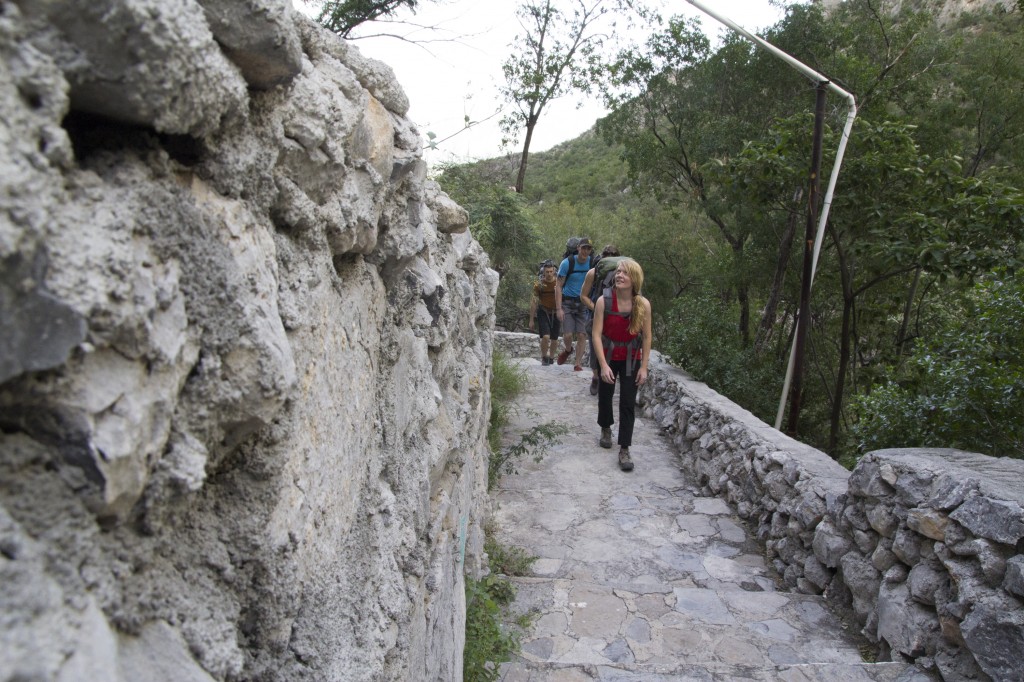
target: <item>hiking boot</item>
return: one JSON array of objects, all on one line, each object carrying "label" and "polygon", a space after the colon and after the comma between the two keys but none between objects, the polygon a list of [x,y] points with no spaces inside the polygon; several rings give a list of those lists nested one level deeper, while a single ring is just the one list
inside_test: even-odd
[{"label": "hiking boot", "polygon": [[601,435],[599,444],[602,448],[609,449],[612,447],[612,433],[610,428],[601,428]]},{"label": "hiking boot", "polygon": [[590,386],[590,395],[594,396],[598,394],[599,390],[599,378],[595,376],[592,380]]},{"label": "hiking boot", "polygon": [[575,370],[573,371],[582,371],[583,369],[584,368],[580,365],[575,365],[573,369]]},{"label": "hiking boot", "polygon": [[625,447],[620,447],[618,458],[620,470],[629,471],[633,470],[634,466],[629,453],[629,448]]},{"label": "hiking boot", "polygon": [[557,365],[563,365],[566,361],[568,357],[573,351],[573,347],[571,345],[569,348],[564,350],[558,354],[557,359]]}]

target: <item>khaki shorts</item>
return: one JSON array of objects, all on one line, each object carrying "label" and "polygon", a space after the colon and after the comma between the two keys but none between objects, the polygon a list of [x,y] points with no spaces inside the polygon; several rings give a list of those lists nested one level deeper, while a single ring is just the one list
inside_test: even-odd
[{"label": "khaki shorts", "polygon": [[563,334],[586,334],[588,331],[588,310],[584,303],[578,299],[562,300],[563,317],[562,323],[563,329]]}]

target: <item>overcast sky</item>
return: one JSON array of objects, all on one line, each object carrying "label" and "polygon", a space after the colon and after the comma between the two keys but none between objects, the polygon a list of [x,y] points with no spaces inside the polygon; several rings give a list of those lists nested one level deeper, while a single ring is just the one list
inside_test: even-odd
[{"label": "overcast sky", "polygon": [[[520,152],[521,145],[502,151],[498,120],[502,114],[493,115],[504,106],[497,89],[502,81],[502,64],[508,55],[510,42],[523,30],[514,11],[522,0],[420,0],[417,13],[402,12],[400,18],[408,20],[408,24],[372,24],[364,26],[361,34],[388,33],[404,36],[404,40],[391,37],[366,37],[352,42],[362,53],[391,65],[411,102],[409,118],[417,124],[424,138],[432,131],[438,140],[452,136],[438,145],[438,150],[425,150],[425,156],[431,164],[446,161],[460,162],[498,156],[507,151]],[[541,152],[584,133],[605,111],[596,100],[588,100],[578,109],[579,98],[570,94],[546,107],[537,126],[530,152]],[[705,5],[755,33],[779,20],[783,14],[767,0],[702,0]],[[700,18],[706,31],[714,36],[727,29],[684,0],[660,0],[664,13]],[[319,3],[294,0],[295,7],[315,16]],[[482,122],[465,130],[465,117]]]}]

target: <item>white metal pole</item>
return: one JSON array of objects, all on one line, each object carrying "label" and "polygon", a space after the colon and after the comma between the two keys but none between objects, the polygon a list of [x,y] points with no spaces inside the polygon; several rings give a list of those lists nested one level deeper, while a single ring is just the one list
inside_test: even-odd
[{"label": "white metal pole", "polygon": [[[699,0],[687,0],[689,3],[785,62],[817,84],[825,83],[829,89],[847,100],[849,108],[846,124],[837,151],[817,228],[812,260],[810,288],[813,284],[813,280],[835,188],[841,165],[857,111],[855,96],[831,82],[828,78],[722,15],[711,9]],[[782,392],[774,428],[780,429],[790,388],[795,358],[796,333],[790,353]],[[798,325],[804,324],[805,320],[797,320]]]}]

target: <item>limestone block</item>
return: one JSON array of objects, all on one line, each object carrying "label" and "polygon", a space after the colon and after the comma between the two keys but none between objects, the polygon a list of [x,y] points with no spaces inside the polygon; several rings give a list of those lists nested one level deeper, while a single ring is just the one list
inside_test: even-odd
[{"label": "limestone block", "polygon": [[937,645],[935,641],[939,631],[939,625],[934,613],[913,601],[908,586],[904,583],[884,583],[878,595],[878,636],[886,641],[892,649],[912,658],[934,653]]},{"label": "limestone block", "polygon": [[832,572],[821,562],[813,555],[809,555],[804,559],[803,566],[803,576],[817,587],[819,591],[823,590],[828,586],[832,579]]},{"label": "limestone block", "polygon": [[1007,561],[1006,570],[1003,585],[1003,589],[1019,597],[1024,597],[1024,555],[1018,554]]},{"label": "limestone block", "polygon": [[838,567],[843,556],[847,554],[853,548],[853,543],[833,525],[830,519],[826,518],[817,526],[814,536],[813,547],[815,556],[821,563],[830,568]]},{"label": "limestone block", "polygon": [[850,475],[849,482],[849,492],[853,495],[860,497],[872,497],[879,498],[888,496],[893,493],[893,487],[882,478],[880,466],[873,454],[869,453],[860,459]]},{"label": "limestone block", "polygon": [[231,61],[240,69],[249,86],[258,89],[268,89],[288,81],[302,71],[302,52],[300,38],[294,23],[292,4],[283,0],[250,0],[244,4],[225,0],[197,0],[205,12],[208,24],[215,38]]},{"label": "limestone block", "polygon": [[158,131],[201,137],[219,130],[227,120],[245,118],[248,99],[245,82],[234,65],[225,58],[210,31],[201,9],[192,0],[115,0],[86,4],[63,0],[20,2],[28,17],[44,19],[60,31],[59,38],[51,33],[53,44],[41,47],[56,56],[71,86],[72,108],[120,121],[151,127]]},{"label": "limestone block", "polygon": [[965,615],[971,605],[984,601],[986,597],[991,591],[986,584],[979,563],[971,558],[965,558],[955,555],[943,543],[937,543],[935,547],[935,556],[949,575],[951,582],[955,589],[953,596],[961,606],[961,610],[956,614],[961,616]]},{"label": "limestone block", "polygon": [[887,538],[892,538],[900,524],[900,520],[895,510],[887,504],[883,503],[866,505],[865,513],[868,521],[874,531]]},{"label": "limestone block", "polygon": [[909,573],[909,568],[898,562],[896,562],[883,572],[883,583],[892,584],[902,583],[906,581]]},{"label": "limestone block", "polygon": [[945,541],[945,530],[950,518],[946,514],[927,508],[916,508],[908,511],[906,524],[909,528],[928,538],[939,541]]},{"label": "limestone block", "polygon": [[945,526],[945,536],[943,542],[948,546],[960,545],[976,538],[974,535],[968,531],[965,527],[951,519]]},{"label": "limestone block", "polygon": [[979,666],[996,682],[1007,682],[1020,679],[1021,654],[1024,650],[1024,609],[1010,598],[1006,598],[1000,601],[976,605],[961,624],[961,632]]},{"label": "limestone block", "polygon": [[872,565],[879,571],[884,573],[898,563],[898,559],[891,549],[892,541],[886,538],[882,538],[870,556]]},{"label": "limestone block", "polygon": [[432,207],[436,217],[438,231],[447,234],[461,233],[468,230],[468,213],[445,195],[438,193]]},{"label": "limestone block", "polygon": [[946,544],[954,554],[962,556],[972,556],[976,558],[981,566],[981,570],[987,584],[993,587],[999,586],[1003,581],[1007,566],[1007,559],[1012,552],[1010,548],[983,538],[970,539],[957,544]]},{"label": "limestone block", "polygon": [[932,496],[936,474],[933,470],[901,466],[894,466],[893,462],[883,462],[882,467],[891,467],[896,473],[893,481],[887,481],[895,489],[895,498],[898,504],[904,507],[916,507],[921,505]]},{"label": "limestone block", "polygon": [[973,477],[962,478],[943,472],[934,484],[933,494],[924,506],[930,507],[942,511],[950,511],[961,505],[970,495],[980,489],[980,483],[978,479]]},{"label": "limestone block", "polygon": [[786,585],[792,588],[798,587],[799,582],[802,577],[802,570],[799,565],[791,563],[787,563],[783,574],[783,578]]},{"label": "limestone block", "polygon": [[854,529],[852,532],[854,543],[859,551],[866,555],[870,555],[875,549],[879,541],[879,535],[871,530],[865,531]]},{"label": "limestone block", "polygon": [[875,615],[878,602],[879,588],[882,583],[881,575],[863,556],[856,552],[849,552],[840,559],[840,565],[844,582],[848,587],[852,596],[854,609],[858,617],[863,621],[873,620]]},{"label": "limestone block", "polygon": [[840,528],[851,531],[855,529],[863,531],[868,531],[872,530],[870,523],[861,505],[857,504],[848,504],[842,511]]},{"label": "limestone block", "polygon": [[932,606],[936,605],[936,593],[943,590],[947,590],[949,585],[949,576],[936,561],[920,562],[910,570],[907,581],[911,596],[919,603]]},{"label": "limestone block", "polygon": [[786,498],[791,489],[785,478],[784,473],[780,470],[774,470],[769,472],[764,481],[766,491],[775,501],[780,502]]},{"label": "limestone block", "polygon": [[794,508],[794,515],[800,522],[804,529],[809,529],[813,530],[822,519],[826,512],[826,505],[824,500],[817,494],[813,492],[802,494]]},{"label": "limestone block", "polygon": [[990,498],[977,495],[965,501],[961,506],[951,513],[949,517],[960,523],[975,535],[1013,546],[1024,536],[1024,509],[1016,502]]},{"label": "limestone block", "polygon": [[909,566],[913,566],[917,564],[920,559],[921,553],[921,536],[914,532],[902,526],[896,532],[893,541],[892,550],[903,563]]}]

